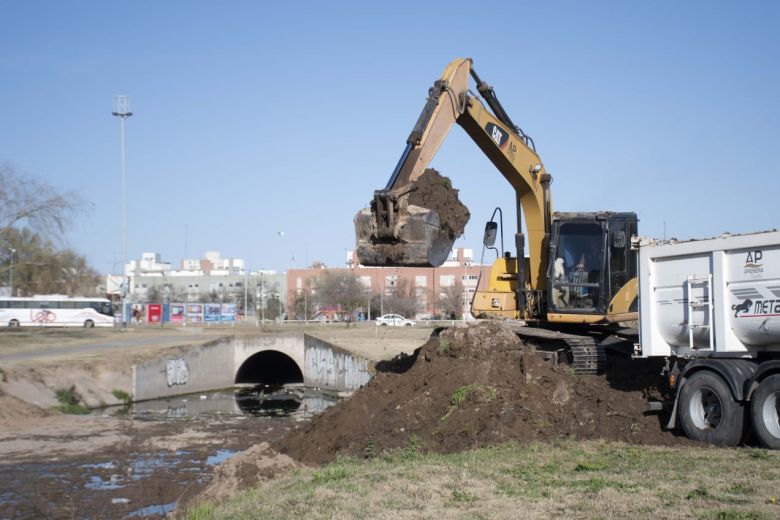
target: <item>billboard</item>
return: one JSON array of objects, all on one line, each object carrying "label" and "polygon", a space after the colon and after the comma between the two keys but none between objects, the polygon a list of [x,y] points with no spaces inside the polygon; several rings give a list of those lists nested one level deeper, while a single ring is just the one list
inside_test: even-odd
[{"label": "billboard", "polygon": [[206,322],[219,322],[221,318],[221,304],[204,304],[204,316],[203,320]]},{"label": "billboard", "polygon": [[203,321],[203,304],[186,304],[186,321],[196,323]]},{"label": "billboard", "polygon": [[162,319],[162,304],[147,304],[147,319],[148,323],[160,323]]},{"label": "billboard", "polygon": [[237,304],[222,304],[221,309],[221,318],[223,322],[235,322],[237,318]]},{"label": "billboard", "polygon": [[170,306],[170,322],[175,323],[183,323],[185,320],[185,304],[172,303]]}]

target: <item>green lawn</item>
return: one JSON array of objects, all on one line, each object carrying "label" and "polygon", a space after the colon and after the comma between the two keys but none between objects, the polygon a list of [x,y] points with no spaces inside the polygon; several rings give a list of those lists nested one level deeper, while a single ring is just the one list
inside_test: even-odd
[{"label": "green lawn", "polygon": [[360,518],[641,518],[770,519],[780,517],[777,496],[780,492],[780,456],[774,452],[752,449],[642,447],[617,443],[564,441],[544,444],[519,445],[513,444],[450,455],[420,454],[414,446],[366,460],[343,459],[319,469],[301,470],[269,482],[219,505],[202,504],[188,512],[187,519]]}]

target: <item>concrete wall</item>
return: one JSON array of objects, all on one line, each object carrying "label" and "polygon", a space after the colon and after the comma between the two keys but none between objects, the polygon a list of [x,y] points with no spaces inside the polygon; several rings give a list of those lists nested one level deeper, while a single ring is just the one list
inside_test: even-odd
[{"label": "concrete wall", "polygon": [[304,340],[305,357],[304,372],[304,384],[308,386],[341,391],[351,391],[359,388],[371,379],[371,374],[369,370],[373,368],[368,360],[353,355],[347,351],[312,336],[305,335]]},{"label": "concrete wall", "polygon": [[352,391],[367,383],[371,377],[372,363],[324,341],[301,333],[279,333],[281,334],[232,337],[202,346],[196,346],[133,367],[133,399],[138,401],[225,388],[234,386],[235,376],[244,362],[257,353],[270,350],[279,352],[287,356],[297,364],[304,376],[304,385],[324,389],[339,391]]},{"label": "concrete wall", "polygon": [[234,348],[232,339],[226,339],[204,345],[190,348],[185,351],[133,366],[133,396],[136,401],[203,391],[233,386],[234,368]]}]

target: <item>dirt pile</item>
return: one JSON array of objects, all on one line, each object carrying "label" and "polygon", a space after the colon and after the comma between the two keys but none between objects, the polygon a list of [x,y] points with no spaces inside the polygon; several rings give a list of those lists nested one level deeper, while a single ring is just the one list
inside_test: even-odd
[{"label": "dirt pile", "polygon": [[259,482],[277,477],[300,467],[301,466],[288,456],[277,453],[269,447],[268,443],[263,442],[229,459],[217,467],[213,479],[209,485],[202,493],[197,496],[197,501],[217,502],[235,496],[239,492],[257,486]]},{"label": "dirt pile", "polygon": [[447,232],[451,239],[455,239],[462,234],[470,218],[470,213],[468,209],[459,199],[458,190],[453,188],[450,179],[441,175],[436,169],[427,168],[421,177],[414,182],[415,190],[409,194],[409,203],[415,205],[434,210],[438,213],[441,225]]},{"label": "dirt pile", "polygon": [[416,358],[399,359],[378,365],[379,371],[370,383],[347,399],[281,439],[279,450],[305,463],[324,463],[341,454],[372,456],[390,448],[411,447],[438,452],[454,452],[506,441],[538,441],[559,438],[604,439],[646,444],[668,444],[681,442],[679,438],[661,429],[661,420],[657,415],[644,415],[646,396],[655,390],[658,368],[642,362],[616,359],[614,368],[605,376],[576,376],[568,366],[553,366],[531,352],[514,333],[496,323],[484,323],[474,326],[444,331],[439,338],[432,338],[416,352]]}]

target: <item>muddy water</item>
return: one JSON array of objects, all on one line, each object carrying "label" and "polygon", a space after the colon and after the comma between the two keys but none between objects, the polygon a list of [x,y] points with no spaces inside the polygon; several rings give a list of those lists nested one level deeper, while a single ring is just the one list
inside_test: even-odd
[{"label": "muddy water", "polygon": [[114,414],[117,421],[121,421],[128,440],[106,449],[52,462],[45,457],[29,462],[0,466],[0,518],[162,518],[169,514],[180,500],[193,496],[207,484],[215,466],[243,450],[262,441],[275,442],[298,422],[305,421],[337,401],[337,396],[301,388],[267,389],[231,389],[136,404],[132,409],[101,411]]}]

